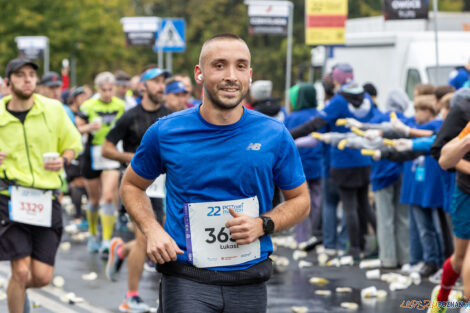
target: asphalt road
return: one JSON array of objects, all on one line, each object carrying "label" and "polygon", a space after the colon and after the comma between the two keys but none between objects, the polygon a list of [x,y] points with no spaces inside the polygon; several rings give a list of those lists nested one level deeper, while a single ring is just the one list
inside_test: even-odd
[{"label": "asphalt road", "polygon": [[[398,312],[424,312],[423,307],[418,306],[413,309],[401,308],[407,301],[424,300],[429,298],[433,285],[426,280],[419,285],[414,285],[405,290],[391,292],[386,283],[379,280],[367,280],[365,276],[366,270],[359,269],[358,266],[330,267],[322,267],[315,265],[317,261],[316,254],[311,251],[304,260],[315,264],[311,267],[299,268],[298,261],[293,259],[293,250],[281,247],[276,251],[277,255],[287,257],[290,261],[284,272],[274,274],[268,285],[268,313],[292,312],[292,306],[304,306],[308,308],[308,312],[349,312],[340,306],[342,302],[354,302],[359,305],[357,312],[393,313]],[[126,293],[126,286],[127,266],[123,266],[119,281],[115,282],[109,282],[104,275],[105,263],[98,255],[90,255],[86,248],[86,242],[74,242],[67,233],[63,238],[63,242],[71,242],[71,248],[67,251],[59,249],[56,261],[55,276],[62,276],[65,280],[64,288],[56,288],[51,285],[41,289],[28,291],[30,298],[40,307],[34,308],[33,313],[100,313],[119,312],[118,307]],[[146,303],[157,307],[159,274],[144,271],[140,286],[140,294]],[[382,300],[369,300],[361,299],[360,291],[364,288],[373,286],[387,291],[387,297]],[[73,292],[84,299],[82,303],[70,304],[62,301],[62,297],[69,292]],[[309,279],[313,276],[326,278],[330,282],[326,285],[321,287],[310,284]],[[9,262],[0,262],[0,278],[6,279],[9,274]],[[91,281],[82,279],[82,275],[91,272],[97,272],[97,279]],[[335,292],[336,287],[352,287],[352,293],[340,294]],[[0,300],[0,312],[8,312],[5,300]],[[319,290],[331,290],[331,295],[325,296],[314,293]],[[460,312],[456,308],[447,312]]]}]

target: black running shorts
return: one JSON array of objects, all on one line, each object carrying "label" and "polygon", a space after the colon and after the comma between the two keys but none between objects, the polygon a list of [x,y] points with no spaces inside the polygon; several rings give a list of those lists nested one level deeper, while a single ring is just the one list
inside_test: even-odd
[{"label": "black running shorts", "polygon": [[9,205],[9,197],[0,194],[0,260],[12,260],[24,258],[29,256],[34,259],[53,266],[55,262],[55,257],[61,238],[63,228],[62,225],[62,209],[60,204],[57,200],[53,200],[52,227],[42,227],[13,222],[9,221],[9,215],[8,211]]}]

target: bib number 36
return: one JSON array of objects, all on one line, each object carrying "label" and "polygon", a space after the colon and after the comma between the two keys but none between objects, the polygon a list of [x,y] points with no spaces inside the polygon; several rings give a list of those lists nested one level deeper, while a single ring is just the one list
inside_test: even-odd
[{"label": "bib number 36", "polygon": [[208,239],[205,240],[207,243],[212,244],[217,242],[222,243],[224,243],[228,241],[235,242],[235,240],[231,238],[229,231],[225,231],[226,229],[225,227],[221,227],[217,234],[218,235],[215,235],[216,229],[214,228],[205,228],[205,230],[208,234]]}]

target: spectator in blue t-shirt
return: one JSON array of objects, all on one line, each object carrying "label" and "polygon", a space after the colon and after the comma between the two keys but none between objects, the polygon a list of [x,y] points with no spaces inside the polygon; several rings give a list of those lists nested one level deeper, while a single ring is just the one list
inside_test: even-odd
[{"label": "spectator in blue t-shirt", "polygon": [[456,68],[450,75],[449,81],[449,85],[453,86],[457,90],[463,87],[470,79],[470,59],[469,59],[467,64],[464,66]]},{"label": "spectator in blue t-shirt", "polygon": [[[298,243],[305,243],[311,238],[318,243],[321,236],[321,188],[322,166],[322,152],[323,148],[321,144],[313,148],[299,148],[299,152],[302,162],[310,193],[310,214],[308,218],[296,226],[296,239]],[[295,111],[288,115],[284,123],[289,130],[294,128],[311,119],[318,115],[316,92],[315,87],[310,83],[301,83],[299,86],[296,104]]]},{"label": "spectator in blue t-shirt", "polygon": [[[437,208],[442,207],[444,203],[444,189],[441,178],[442,174],[442,170],[436,160],[428,154],[419,157],[414,160],[405,163],[404,174],[401,196],[401,202],[410,206],[411,224],[415,223],[418,231],[418,238],[414,238],[410,237],[410,252],[411,258],[410,263],[413,264],[420,260],[425,261],[419,270],[421,277],[427,277],[433,274],[438,270],[442,260],[442,245],[441,230],[439,225]],[[417,128],[429,130],[437,132],[442,124],[442,119],[435,119],[437,115],[434,96],[417,96],[414,101],[416,113],[415,118]],[[417,259],[419,256],[412,242],[418,240],[422,248],[422,252],[421,260]],[[414,225],[409,225],[412,229]]]}]

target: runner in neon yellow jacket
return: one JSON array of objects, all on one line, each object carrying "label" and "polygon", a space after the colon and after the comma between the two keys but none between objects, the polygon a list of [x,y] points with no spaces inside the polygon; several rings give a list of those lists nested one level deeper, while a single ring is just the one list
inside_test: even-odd
[{"label": "runner in neon yellow jacket", "polygon": [[12,272],[7,291],[8,308],[11,313],[30,312],[30,303],[25,292],[26,288],[37,288],[47,285],[52,279],[56,252],[62,235],[62,209],[58,200],[53,191],[61,186],[60,173],[65,165],[78,154],[82,148],[80,135],[59,102],[33,93],[38,80],[37,75],[38,64],[26,59],[18,58],[10,61],[6,68],[5,83],[11,87],[11,96],[0,99],[0,261],[5,260],[10,262]]},{"label": "runner in neon yellow jacket", "polygon": [[26,117],[24,124],[6,110],[6,104],[11,100],[11,96],[0,99],[0,151],[8,153],[8,155],[0,166],[0,179],[15,181],[17,185],[42,189],[58,189],[61,185],[61,177],[59,172],[46,170],[43,165],[43,154],[49,152],[56,152],[62,155],[66,149],[75,151],[75,157],[82,149],[81,136],[66,114],[60,102],[34,93],[34,104]]}]

